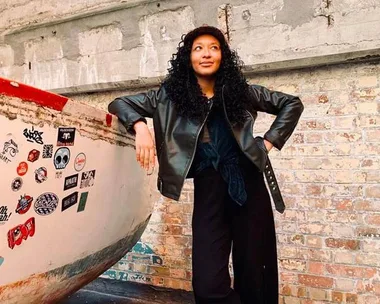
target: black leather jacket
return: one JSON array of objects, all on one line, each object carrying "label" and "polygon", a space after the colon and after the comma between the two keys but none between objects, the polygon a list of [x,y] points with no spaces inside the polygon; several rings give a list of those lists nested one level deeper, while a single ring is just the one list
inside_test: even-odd
[{"label": "black leather jacket", "polygon": [[[158,90],[151,90],[146,93],[116,98],[108,107],[110,113],[115,114],[130,133],[134,134],[133,126],[135,122],[142,120],[146,122],[145,117],[153,118],[156,145],[159,168],[157,186],[162,195],[178,201],[186,177],[192,177],[189,172],[195,153],[198,137],[207,118],[202,122],[197,122],[177,114],[174,104],[168,99],[165,89],[162,85]],[[281,149],[295,128],[303,110],[303,106],[299,98],[294,96],[275,91],[271,91],[261,86],[251,84],[250,88],[252,95],[252,106],[254,110],[248,111],[250,118],[246,120],[243,126],[235,127],[230,126],[242,152],[263,172],[267,157],[267,152],[254,136],[252,130],[258,111],[266,112],[277,116],[264,138],[271,142],[276,148]],[[223,104],[224,106],[224,94],[222,89]],[[228,115],[223,107],[228,121]]]}]

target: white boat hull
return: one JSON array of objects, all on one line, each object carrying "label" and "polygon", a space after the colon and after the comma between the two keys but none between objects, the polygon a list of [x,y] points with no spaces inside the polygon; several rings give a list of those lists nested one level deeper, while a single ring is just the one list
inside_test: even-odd
[{"label": "white boat hull", "polygon": [[[146,175],[136,162],[133,139],[120,130],[116,119],[103,111],[59,97],[50,96],[31,88],[15,83],[9,92],[0,87],[0,191],[0,303],[52,303],[75,291],[98,276],[115,263],[138,241],[146,226],[152,211],[151,187],[152,177]],[[13,84],[0,78],[0,86]],[[34,102],[27,101],[29,94]]]}]

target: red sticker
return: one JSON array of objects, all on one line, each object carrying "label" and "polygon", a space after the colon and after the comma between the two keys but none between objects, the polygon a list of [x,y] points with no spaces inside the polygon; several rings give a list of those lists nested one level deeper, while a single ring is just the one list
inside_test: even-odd
[{"label": "red sticker", "polygon": [[19,166],[17,168],[17,174],[20,176],[22,176],[26,174],[28,170],[28,164],[25,162],[20,162]]},{"label": "red sticker", "polygon": [[35,149],[34,149],[30,151],[28,155],[28,161],[33,162],[34,162],[39,159],[40,153],[41,152]]},{"label": "red sticker", "polygon": [[29,236],[31,237],[34,235],[35,231],[35,221],[34,217],[33,217],[29,219],[23,224],[19,225],[8,231],[8,242],[9,248],[13,249],[16,245],[20,245],[24,239],[26,241]]}]

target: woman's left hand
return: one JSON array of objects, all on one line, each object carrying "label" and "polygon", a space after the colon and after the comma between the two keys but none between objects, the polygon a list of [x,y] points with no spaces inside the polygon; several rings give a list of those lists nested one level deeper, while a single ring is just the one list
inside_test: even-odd
[{"label": "woman's left hand", "polygon": [[264,140],[264,144],[269,154],[269,151],[273,148],[273,144],[268,141],[265,139]]}]

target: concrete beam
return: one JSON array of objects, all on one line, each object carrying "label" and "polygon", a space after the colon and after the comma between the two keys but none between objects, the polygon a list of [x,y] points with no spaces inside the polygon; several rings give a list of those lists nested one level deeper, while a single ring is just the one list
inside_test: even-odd
[{"label": "concrete beam", "polygon": [[[305,58],[252,65],[246,66],[243,72],[246,77],[250,78],[260,74],[284,71],[297,69],[316,68],[314,67],[337,65],[339,64],[371,62],[380,62],[380,48],[372,50],[353,52],[324,56],[320,56]],[[156,77],[140,78],[127,81],[121,81],[101,83],[69,87],[61,89],[50,90],[53,92],[64,95],[72,95],[85,93],[100,92],[119,90],[143,90],[151,88],[158,87],[165,77],[164,75],[160,77]]]}]

